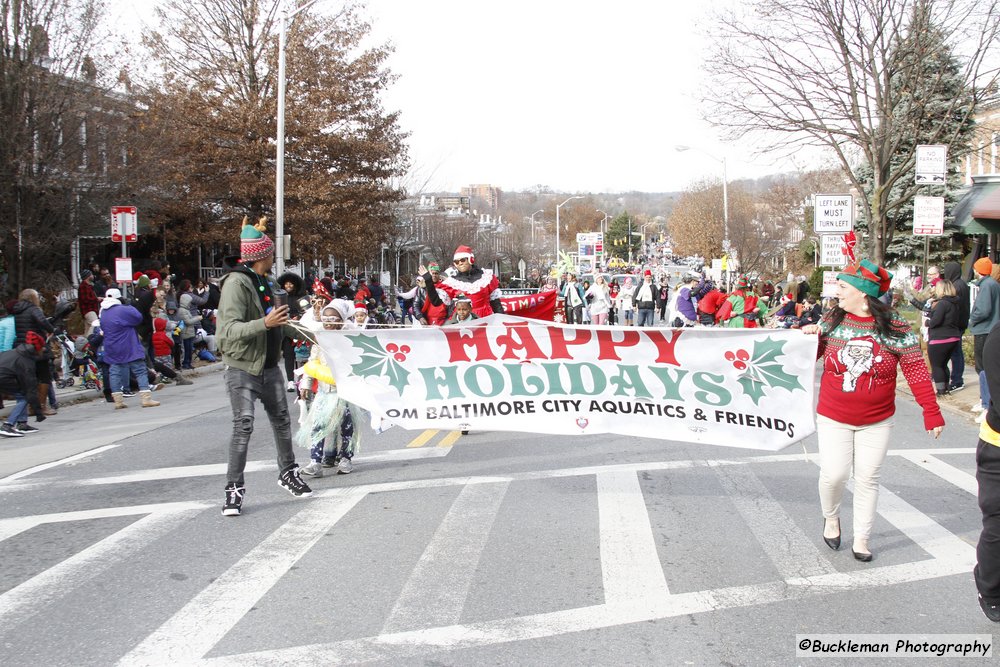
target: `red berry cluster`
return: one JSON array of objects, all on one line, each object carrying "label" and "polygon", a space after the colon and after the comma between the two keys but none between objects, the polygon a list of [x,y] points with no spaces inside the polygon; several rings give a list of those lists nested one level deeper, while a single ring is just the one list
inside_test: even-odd
[{"label": "red berry cluster", "polygon": [[741,349],[734,352],[730,351],[725,353],[725,358],[729,361],[733,362],[733,366],[740,371],[747,369],[747,362],[750,358],[749,353],[745,350]]},{"label": "red berry cluster", "polygon": [[406,355],[411,352],[411,348],[407,345],[399,346],[393,343],[389,343],[386,347],[387,352],[391,353],[396,361],[401,362],[405,361]]}]

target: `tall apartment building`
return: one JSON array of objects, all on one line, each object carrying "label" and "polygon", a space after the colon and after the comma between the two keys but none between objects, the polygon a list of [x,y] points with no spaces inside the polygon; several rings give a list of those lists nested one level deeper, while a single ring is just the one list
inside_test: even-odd
[{"label": "tall apartment building", "polygon": [[491,212],[497,212],[501,204],[502,190],[489,184],[478,184],[466,186],[461,188],[461,195],[468,197],[473,200],[473,207],[475,207],[478,200],[484,202]]}]

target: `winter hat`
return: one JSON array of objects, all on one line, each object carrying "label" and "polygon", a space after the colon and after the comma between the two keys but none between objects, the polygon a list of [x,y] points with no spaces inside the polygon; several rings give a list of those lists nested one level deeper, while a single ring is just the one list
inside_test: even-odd
[{"label": "winter hat", "polygon": [[982,257],[975,262],[973,266],[977,274],[984,276],[990,275],[993,268],[993,262],[987,257]]},{"label": "winter hat", "polygon": [[644,277],[648,276],[651,277],[652,275],[651,270],[647,269],[648,270],[645,270],[643,275]]},{"label": "winter hat", "polygon": [[355,307],[350,301],[343,299],[333,299],[328,305],[328,307],[333,307],[338,311],[345,322],[354,316],[355,312]]},{"label": "winter hat", "polygon": [[471,304],[471,300],[468,296],[463,293],[459,293],[453,300],[454,303],[467,303]]},{"label": "winter hat", "polygon": [[354,302],[354,307],[356,311],[361,310],[367,312],[367,306],[364,300],[359,300]]},{"label": "winter hat", "polygon": [[27,331],[25,338],[25,342],[35,347],[36,352],[40,353],[44,347],[45,343],[45,339],[37,333],[33,331]]},{"label": "winter hat", "polygon": [[427,268],[429,272],[440,272],[440,268],[439,264],[435,261],[428,262]]},{"label": "winter hat", "polygon": [[313,287],[313,294],[324,299],[324,300],[329,301],[333,299],[333,295],[329,292],[324,283],[319,280],[314,280]]},{"label": "winter hat", "polygon": [[748,277],[744,274],[739,276],[736,288],[738,290],[743,290],[748,289],[750,285],[750,281]]},{"label": "winter hat", "polygon": [[80,279],[81,281],[85,280],[90,277],[94,275],[93,274],[89,269],[83,269],[80,273]]},{"label": "winter hat", "polygon": [[473,252],[470,247],[465,245],[460,245],[456,250],[453,259],[456,261],[460,259],[467,258],[470,260],[470,263],[474,262],[475,257]]},{"label": "winter hat", "polygon": [[848,267],[842,272],[838,274],[837,279],[845,282],[874,298],[882,297],[890,288],[893,275],[884,268],[866,259],[862,259],[859,263]]},{"label": "winter hat", "polygon": [[137,287],[141,289],[142,288],[149,287],[151,283],[149,277],[143,274],[138,279],[137,283]]},{"label": "winter hat", "polygon": [[256,225],[250,225],[244,216],[240,235],[241,243],[241,263],[252,263],[266,258],[272,255],[274,251],[274,243],[267,235],[263,233],[266,228],[266,218],[262,217]]}]

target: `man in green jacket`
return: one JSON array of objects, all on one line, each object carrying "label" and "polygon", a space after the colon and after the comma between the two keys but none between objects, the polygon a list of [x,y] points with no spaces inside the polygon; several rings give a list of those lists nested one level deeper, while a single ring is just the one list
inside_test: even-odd
[{"label": "man in green jacket", "polygon": [[233,417],[233,430],[229,447],[227,478],[222,515],[240,516],[245,489],[244,476],[249,440],[253,430],[255,401],[259,399],[263,405],[274,433],[279,473],[279,485],[297,497],[307,497],[313,492],[301,478],[292,447],[290,419],[283,376],[279,364],[282,358],[281,342],[286,333],[296,335],[288,326],[288,305],[275,303],[285,292],[267,275],[274,262],[274,245],[271,239],[244,219],[241,235],[241,263],[223,278],[217,318],[217,345],[225,365],[224,377],[231,402]]}]

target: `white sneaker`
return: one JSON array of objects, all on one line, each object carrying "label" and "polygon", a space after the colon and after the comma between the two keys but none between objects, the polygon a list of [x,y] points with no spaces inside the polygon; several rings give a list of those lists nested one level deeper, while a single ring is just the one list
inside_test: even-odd
[{"label": "white sneaker", "polygon": [[292,380],[287,383],[287,391],[290,392],[295,392],[295,384]]},{"label": "white sneaker", "polygon": [[971,404],[968,409],[973,412],[977,412],[983,409],[982,402],[978,400]]},{"label": "white sneaker", "polygon": [[975,422],[979,424],[983,424],[985,420],[987,415],[988,410],[982,410],[979,415],[975,418]]},{"label": "white sneaker", "polygon": [[310,476],[317,478],[323,477],[324,473],[323,469],[320,463],[314,461],[299,469],[300,474]]},{"label": "white sneaker", "polygon": [[341,457],[337,466],[337,470],[338,474],[348,474],[352,472],[353,466],[350,459],[345,457]]}]

